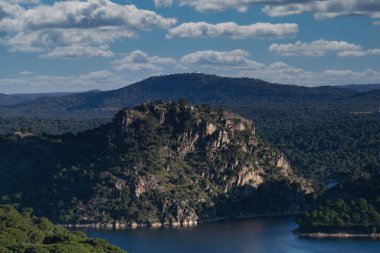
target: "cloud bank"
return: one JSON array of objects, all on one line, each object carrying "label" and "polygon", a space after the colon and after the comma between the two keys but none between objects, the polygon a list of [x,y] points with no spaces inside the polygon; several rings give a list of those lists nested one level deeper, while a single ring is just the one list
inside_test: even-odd
[{"label": "cloud bank", "polygon": [[273,44],[269,47],[269,51],[278,55],[285,56],[310,56],[315,57],[320,56],[324,56],[329,53],[335,53],[341,57],[359,57],[375,55],[380,55],[380,49],[375,49],[363,50],[360,45],[354,44],[344,41],[330,41],[322,39],[307,43],[299,41],[294,43],[284,44]]},{"label": "cloud bank", "polygon": [[236,39],[255,38],[279,38],[293,36],[297,34],[299,30],[298,25],[293,23],[274,24],[268,23],[259,23],[243,26],[237,24],[233,22],[228,22],[215,24],[211,24],[204,22],[191,22],[187,23],[184,23],[176,27],[170,29],[167,38],[183,38],[206,37],[224,37]]},{"label": "cloud bank", "polygon": [[380,2],[375,0],[370,0],[366,1],[360,0],[306,0],[302,1],[298,0],[153,0],[157,7],[169,6],[176,2],[180,6],[190,6],[201,12],[216,11],[223,11],[229,9],[234,9],[241,12],[247,11],[250,7],[255,6],[262,7],[262,11],[269,16],[274,17],[297,15],[309,12],[314,14],[315,18],[320,19],[332,18],[342,16],[360,15],[375,18],[380,18]]},{"label": "cloud bank", "polygon": [[50,75],[35,75],[28,71],[22,71],[17,77],[0,79],[0,90],[5,93],[46,92],[65,91],[69,90],[74,91],[82,91],[94,89],[108,90],[122,87],[136,81],[136,77],[129,79],[130,73],[139,73],[139,79],[159,74],[168,73],[172,73],[174,68],[179,72],[191,72],[195,71],[218,74],[223,76],[240,77],[248,77],[262,79],[267,81],[285,84],[294,84],[307,86],[326,85],[336,85],[356,83],[380,83],[380,72],[370,68],[356,71],[348,69],[328,69],[321,71],[311,71],[298,66],[293,66],[281,61],[270,63],[264,63],[254,60],[248,52],[241,49],[237,49],[229,51],[204,50],[194,52],[184,55],[179,59],[170,58],[155,56],[151,56],[144,52],[139,50],[133,51],[122,58],[111,63],[115,72],[107,70],[96,71],[79,75],[60,76]]},{"label": "cloud bank", "polygon": [[149,31],[153,29],[167,29],[176,23],[176,19],[170,18],[165,18],[152,11],[139,9],[133,5],[122,5],[114,3],[108,0],[90,0],[86,1],[72,1],[56,2],[52,5],[40,4],[29,6],[25,8],[16,3],[0,2],[0,33],[2,36],[0,43],[8,47],[11,51],[34,52],[42,52],[44,57],[84,57],[98,56],[108,57],[114,54],[108,49],[110,44],[120,39],[131,38],[137,36],[137,31]]}]

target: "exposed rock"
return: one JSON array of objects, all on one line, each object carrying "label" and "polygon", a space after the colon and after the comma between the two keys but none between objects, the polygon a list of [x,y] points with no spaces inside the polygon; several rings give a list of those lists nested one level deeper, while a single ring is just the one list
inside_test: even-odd
[{"label": "exposed rock", "polygon": [[[204,106],[190,106],[176,102],[162,103],[158,102],[120,111],[115,117],[113,122],[80,134],[64,141],[63,153],[57,155],[58,159],[70,156],[72,150],[81,150],[83,157],[73,152],[70,162],[57,160],[57,164],[71,163],[66,166],[78,168],[69,172],[59,172],[56,177],[61,181],[50,180],[55,183],[43,188],[41,196],[47,192],[51,193],[50,200],[55,198],[53,189],[62,184],[69,195],[63,200],[59,198],[51,206],[59,207],[59,211],[54,210],[50,216],[62,223],[97,224],[102,227],[133,228],[144,226],[191,226],[201,221],[221,217],[242,216],[264,214],[292,213],[301,210],[305,204],[305,196],[312,191],[305,180],[296,176],[284,155],[263,143],[257,138],[253,122],[233,113],[222,111],[214,111]],[[76,185],[76,180],[82,184]]]},{"label": "exposed rock", "polygon": [[138,197],[145,192],[145,183],[143,179],[141,178],[139,178],[135,181],[134,186],[134,193],[135,197]]}]

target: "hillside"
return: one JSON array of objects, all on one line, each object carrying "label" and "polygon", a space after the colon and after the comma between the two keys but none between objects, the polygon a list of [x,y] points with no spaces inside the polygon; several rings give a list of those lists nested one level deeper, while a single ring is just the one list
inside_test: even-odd
[{"label": "hillside", "polygon": [[151,101],[164,100],[176,100],[184,98],[195,104],[207,103],[239,114],[255,122],[257,132],[269,143],[286,154],[296,171],[307,177],[315,179],[324,179],[340,177],[342,172],[369,171],[376,169],[380,156],[380,92],[376,90],[362,92],[342,87],[321,87],[311,88],[288,85],[275,84],[256,79],[242,78],[229,78],[195,73],[152,77],[118,90],[77,94],[63,97],[47,98],[40,98],[28,103],[4,107],[0,107],[0,134],[7,134],[27,130],[40,135],[45,133],[58,134],[69,132],[75,133],[94,128],[111,120],[113,115],[125,105],[132,106]]},{"label": "hillside", "polygon": [[[316,233],[326,233],[332,237],[336,234],[342,233],[357,234],[365,234],[374,236],[374,234],[378,233],[380,228],[380,174],[364,174],[366,175],[353,176],[348,180],[328,190],[323,194],[319,205],[315,208],[304,213],[298,217],[297,221],[300,227],[298,231],[307,235],[312,236]],[[379,237],[379,233],[375,236]]]},{"label": "hillside", "polygon": [[58,92],[54,93],[33,93],[27,94],[29,93],[23,94],[4,94],[0,93],[0,106],[10,106],[24,103],[29,102],[42,97],[59,97],[71,95],[75,94],[75,92]]},{"label": "hillside", "polygon": [[380,90],[380,84],[350,84],[352,85],[347,85],[339,86],[339,87],[347,89],[351,89],[357,91],[367,91],[376,90]]},{"label": "hillside", "polygon": [[28,209],[20,213],[13,206],[7,205],[0,205],[0,252],[4,253],[25,252],[62,252],[60,253],[70,252],[93,253],[93,252],[102,253],[126,253],[119,248],[111,245],[106,241],[101,239],[90,239],[86,237],[84,233],[78,232],[71,232],[61,227],[55,226],[46,218],[35,217]]},{"label": "hillside", "polygon": [[144,104],[133,109],[124,109],[115,116],[112,122],[95,129],[74,135],[36,137],[32,135],[19,133],[15,135],[2,137],[0,143],[1,172],[0,192],[2,203],[18,203],[24,206],[33,207],[37,214],[46,216],[57,222],[69,224],[101,224],[108,226],[163,225],[193,224],[199,221],[221,217],[236,217],[249,215],[294,213],[305,209],[307,195],[312,191],[308,182],[295,174],[283,154],[264,144],[256,134],[253,122],[240,116],[223,110],[215,111],[208,106],[191,106],[181,102]]},{"label": "hillside", "polygon": [[[348,110],[347,106],[351,97],[358,93],[349,89],[344,89],[337,87],[318,87],[312,88],[289,85],[275,84],[256,79],[244,78],[232,78],[192,73],[194,74],[180,74],[152,77],[126,87],[116,90],[100,92],[75,94],[69,96],[49,98],[45,97],[23,104],[0,108],[1,117],[10,116],[24,116],[46,118],[90,118],[109,117],[125,106],[135,106],[147,102],[153,102],[159,100],[176,100],[183,98],[193,103],[200,104],[204,103],[229,107],[254,106],[269,106],[274,107],[285,104],[290,105],[298,104],[323,105],[322,109],[328,106]],[[358,101],[356,106],[369,104],[369,111],[376,101],[372,100]]]}]

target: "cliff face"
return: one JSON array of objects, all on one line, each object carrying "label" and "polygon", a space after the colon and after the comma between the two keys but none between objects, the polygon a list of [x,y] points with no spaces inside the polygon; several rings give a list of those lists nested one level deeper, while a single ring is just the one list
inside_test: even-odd
[{"label": "cliff face", "polygon": [[[92,224],[97,223],[115,224],[120,227],[144,224],[155,226],[164,224],[177,225],[190,225],[206,219],[251,215],[291,213],[300,211],[306,205],[305,196],[312,191],[306,181],[294,174],[284,155],[261,142],[256,135],[253,122],[235,114],[220,110],[216,112],[207,106],[190,106],[183,102],[163,103],[158,102],[120,111],[111,123],[63,141],[65,145],[65,153],[80,149],[83,156],[63,162],[55,161],[61,167],[53,176],[65,174],[56,184],[70,185],[71,191],[67,190],[68,196],[60,196],[54,201],[62,211],[52,210],[51,215],[56,220],[66,223]],[[88,194],[78,194],[74,189],[79,187],[75,182],[66,182],[75,175],[86,182],[81,187]],[[75,169],[62,169],[63,164]],[[50,187],[45,185],[44,192]]]}]

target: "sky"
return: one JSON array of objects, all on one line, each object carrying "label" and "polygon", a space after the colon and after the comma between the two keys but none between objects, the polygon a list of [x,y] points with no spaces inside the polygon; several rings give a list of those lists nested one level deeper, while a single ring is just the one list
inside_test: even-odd
[{"label": "sky", "polygon": [[150,0],[59,0],[0,0],[0,93],[23,93],[69,91],[83,91],[95,89],[107,90],[119,88],[154,75],[190,72],[198,72],[236,77],[251,77],[273,82],[309,86],[380,83],[380,0]]}]

